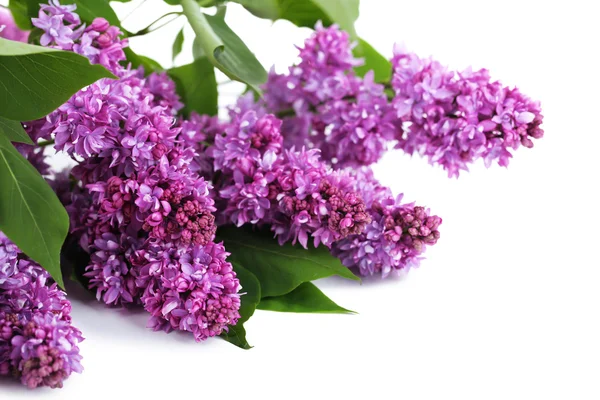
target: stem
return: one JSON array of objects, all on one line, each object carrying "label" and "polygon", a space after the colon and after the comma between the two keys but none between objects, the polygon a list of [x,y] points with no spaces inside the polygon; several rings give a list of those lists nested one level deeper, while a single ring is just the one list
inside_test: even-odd
[{"label": "stem", "polygon": [[[164,26],[174,21],[182,15],[182,13],[178,11],[174,12],[170,12],[160,17],[150,24],[145,28],[139,31],[130,34],[128,37],[132,37],[141,36],[149,33],[159,29]],[[152,27],[163,19],[172,15],[176,15],[178,16],[174,18],[157,27],[153,29],[151,29]]]},{"label": "stem", "polygon": [[37,145],[39,147],[46,147],[55,144],[55,140],[51,139],[53,140],[46,140],[38,142]]},{"label": "stem", "polygon": [[214,51],[215,49],[224,45],[218,36],[214,32],[205,17],[199,4],[194,0],[182,0],[181,4],[183,8],[183,12],[195,33],[198,41],[206,54],[213,65],[218,66],[219,64],[214,57]]}]

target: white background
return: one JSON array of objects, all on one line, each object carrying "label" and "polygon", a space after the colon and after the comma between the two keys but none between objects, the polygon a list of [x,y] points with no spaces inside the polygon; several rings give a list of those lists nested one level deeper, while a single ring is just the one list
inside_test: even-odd
[{"label": "white background", "polygon": [[[357,283],[331,279],[317,283],[329,296],[343,306],[358,311],[358,315],[308,315],[259,312],[247,323],[248,340],[256,347],[246,352],[218,339],[196,344],[189,335],[156,333],[145,329],[145,313],[109,309],[73,289],[71,296],[74,322],[87,337],[81,346],[85,370],[82,375],[73,375],[62,390],[30,390],[2,380],[0,399],[46,398],[51,399],[309,399],[600,399],[600,292],[598,171],[600,67],[598,57],[599,24],[595,1],[454,1],[362,0],[357,31],[382,53],[390,57],[394,41],[402,42],[422,56],[432,55],[454,69],[487,67],[496,78],[543,102],[545,139],[536,141],[534,149],[518,151],[509,168],[474,166],[471,172],[451,181],[441,169],[430,167],[426,161],[391,151],[377,167],[377,177],[407,198],[428,206],[444,219],[439,243],[427,252],[427,260],[402,279]],[[272,23],[252,18],[242,9],[231,5],[226,19],[266,66],[276,63],[280,69],[293,62],[296,54],[293,44],[300,44],[310,32],[283,21]],[[154,33],[131,43],[133,48],[170,66],[172,40],[183,23],[183,18]],[[158,0],[150,0],[124,22],[129,30],[141,28],[170,9]],[[191,62],[191,31],[186,31],[189,39],[176,64]],[[140,0],[114,6],[123,18]],[[227,102],[239,88],[235,83],[222,86]]]}]

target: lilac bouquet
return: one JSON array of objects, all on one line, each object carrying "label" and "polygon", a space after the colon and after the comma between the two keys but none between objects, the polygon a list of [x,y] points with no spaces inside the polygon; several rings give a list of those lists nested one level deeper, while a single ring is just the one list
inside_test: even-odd
[{"label": "lilac bouquet", "polygon": [[[192,64],[167,70],[128,49],[128,37],[151,31],[125,32],[115,15],[100,7],[77,15],[77,3],[65,5],[53,0],[26,16],[0,11],[0,65],[16,76],[30,75],[20,85],[43,84],[35,75],[36,63],[58,63],[44,79],[66,79],[64,72],[79,62],[68,88],[41,92],[35,101],[15,89],[15,100],[26,107],[18,110],[7,104],[0,116],[0,153],[7,162],[0,174],[23,194],[19,200],[0,197],[0,205],[39,207],[46,213],[11,217],[0,208],[0,258],[0,374],[13,375],[29,387],[59,387],[72,372],[82,372],[77,344],[84,338],[72,324],[58,259],[63,240],[69,235],[61,254],[66,260],[83,253],[74,263],[74,276],[102,302],[113,307],[143,307],[148,313],[148,326],[156,331],[189,331],[198,342],[218,335],[241,348],[249,348],[243,325],[256,309],[304,312],[348,312],[324,296],[310,281],[335,274],[350,279],[375,275],[386,278],[419,265],[427,247],[436,244],[442,219],[421,205],[408,202],[377,181],[370,167],[391,147],[424,156],[456,178],[481,157],[487,167],[495,162],[504,167],[520,145],[528,148],[543,135],[540,106],[526,96],[491,79],[487,70],[455,72],[397,46],[390,61],[377,54],[363,57],[365,41],[357,42],[354,29],[340,30],[334,15],[313,23],[315,30],[299,49],[299,62],[282,74],[266,71],[219,15],[205,15],[196,1],[183,0],[179,2],[204,51]],[[228,119],[217,118],[215,68],[248,85],[249,91],[228,108]],[[74,167],[53,174],[46,160],[51,147],[71,157]],[[44,241],[42,250],[19,224],[33,220],[38,235],[56,238],[56,244]],[[329,302],[321,304],[317,300],[294,304],[300,296],[319,294]],[[23,53],[36,62],[23,65]]]}]

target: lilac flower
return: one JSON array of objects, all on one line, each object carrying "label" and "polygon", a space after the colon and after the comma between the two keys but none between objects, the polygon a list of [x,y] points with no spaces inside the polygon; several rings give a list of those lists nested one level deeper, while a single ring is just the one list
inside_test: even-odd
[{"label": "lilac flower", "polygon": [[340,176],[337,172],[328,170],[319,158],[318,150],[306,150],[296,151],[292,150],[284,152],[281,164],[277,172],[277,184],[274,189],[278,206],[273,216],[272,229],[278,237],[280,244],[291,240],[294,244],[297,240],[306,248],[309,234],[313,237],[315,248],[321,243],[329,248],[334,242],[352,234],[356,234],[361,232],[370,219],[366,211],[364,202],[360,196],[352,190],[346,177]]},{"label": "lilac flower", "polygon": [[59,388],[63,386],[63,381],[73,372],[81,373],[83,369],[80,362],[81,358],[77,344],[83,340],[81,333],[68,322],[51,312],[37,312],[29,317],[0,310],[0,375],[7,375],[11,373],[20,379],[22,383],[30,388],[35,388],[39,386],[48,386],[52,388]]},{"label": "lilac flower", "polygon": [[236,118],[227,128],[224,136],[216,136],[214,144],[207,152],[213,159],[215,171],[220,171],[217,203],[223,217],[218,223],[231,222],[239,226],[246,223],[259,224],[269,224],[281,243],[298,241],[306,248],[309,236],[313,237],[315,247],[321,243],[328,247],[335,241],[348,235],[361,232],[369,218],[365,211],[364,202],[349,187],[346,181],[333,172],[321,161],[317,150],[281,150],[282,138],[280,132],[281,121],[268,114],[259,117],[253,109]]},{"label": "lilac flower", "polygon": [[103,18],[96,18],[88,28],[81,22],[79,16],[75,13],[76,5],[61,6],[57,0],[51,0],[48,5],[41,5],[38,18],[32,18],[33,25],[44,32],[40,39],[41,45],[58,48],[64,50],[70,50],[89,58],[91,62],[101,64],[114,73],[120,69],[119,62],[126,59],[122,48],[127,47],[127,40],[120,39],[121,31],[116,27],[112,26]]},{"label": "lilac flower", "polygon": [[402,203],[402,195],[394,198],[390,190],[380,185],[375,179],[370,169],[364,168],[357,170],[347,170],[346,174],[353,177],[355,188],[365,199],[370,217],[370,221],[362,233],[349,236],[335,243],[332,248],[332,254],[339,258],[343,264],[364,276],[380,274],[385,278],[392,272],[418,265],[426,246],[435,244],[440,235],[438,229],[442,221],[438,216],[429,216],[429,211],[413,203],[407,204]]},{"label": "lilac flower", "polygon": [[[189,121],[178,123],[174,117],[182,105],[175,91],[175,83],[164,73],[144,76],[143,70],[130,70],[117,64],[125,58],[122,49],[127,43],[119,38],[120,32],[103,19],[97,17],[88,28],[81,26],[71,37],[73,43],[72,50],[110,69],[119,79],[102,79],[76,93],[72,98],[43,120],[26,124],[31,137],[50,139],[55,137],[55,149],[66,151],[77,163],[70,173],[79,184],[61,196],[73,222],[71,233],[91,258],[84,274],[98,299],[110,305],[143,304],[151,311],[153,324],[159,322],[151,305],[157,290],[168,292],[169,299],[176,298],[167,283],[174,272],[169,268],[140,277],[144,254],[163,254],[178,260],[186,260],[187,254],[205,254],[201,260],[208,262],[192,278],[201,273],[206,275],[202,288],[193,291],[181,306],[189,315],[184,318],[181,310],[173,313],[182,322],[171,329],[193,330],[198,341],[219,333],[230,323],[235,324],[239,315],[239,284],[229,264],[225,262],[226,251],[214,244],[215,230],[214,201],[210,195],[212,185],[202,177],[201,157],[190,144],[218,134],[218,124],[193,115]],[[44,18],[59,17],[71,21],[72,10],[58,10],[44,7]],[[205,126],[215,125],[213,133],[205,131]],[[264,139],[257,135],[253,140],[258,143]],[[65,187],[64,183],[58,181],[57,188]]]},{"label": "lilac flower", "polygon": [[281,75],[271,72],[265,88],[265,101],[267,110],[285,115],[282,130],[287,146],[316,148],[320,149],[324,160],[337,168],[352,166],[368,165],[378,161],[387,148],[387,144],[395,139],[397,128],[394,122],[397,117],[387,99],[383,85],[374,83],[374,74],[370,71],[363,79],[354,75],[353,67],[362,64],[361,60],[354,58],[347,33],[341,31],[335,26],[324,28],[319,23],[313,35],[305,41],[304,47],[300,49],[300,63],[290,68],[287,74]]},{"label": "lilac flower", "polygon": [[240,306],[239,281],[230,263],[226,261],[227,254],[222,244],[208,243],[204,246],[195,246],[188,250],[172,247],[165,243],[155,242],[148,242],[147,247],[138,251],[135,260],[138,278],[138,286],[146,288],[141,298],[145,308],[152,316],[148,325],[155,330],[162,330],[169,332],[175,329],[192,332],[196,340],[200,341],[215,336],[228,329],[227,325],[235,325],[240,315],[238,311]]},{"label": "lilac flower", "polygon": [[533,146],[532,138],[541,138],[544,132],[540,127],[542,119],[539,103],[532,101],[517,90],[504,87],[497,81],[491,81],[487,70],[457,72],[449,71],[437,62],[429,59],[422,59],[397,46],[392,61],[394,68],[392,84],[396,94],[393,101],[398,117],[404,123],[402,131],[398,136],[398,147],[411,154],[416,153],[429,157],[430,162],[442,165],[448,172],[449,176],[458,176],[461,170],[468,170],[468,164],[481,157],[488,167],[495,161],[502,166],[507,166],[512,155],[510,149]]},{"label": "lilac flower", "polygon": [[23,254],[4,234],[0,232],[0,375],[12,375],[20,379],[23,384],[31,388],[39,386],[62,387],[62,382],[73,372],[82,372],[81,361],[77,344],[83,339],[80,332],[71,325],[71,305],[66,299],[65,293],[59,289],[46,271]]},{"label": "lilac flower", "polygon": [[166,72],[150,74],[147,80],[147,85],[150,91],[153,95],[157,104],[170,110],[175,114],[184,106],[176,92],[176,87],[174,81],[170,79]]},{"label": "lilac flower", "polygon": [[10,11],[6,8],[0,6],[0,38],[21,42],[27,42],[29,35],[29,31],[23,31],[17,27]]},{"label": "lilac flower", "polygon": [[212,158],[207,154],[207,147],[215,141],[215,137],[223,134],[226,128],[224,124],[219,121],[218,117],[214,117],[206,115],[202,115],[192,112],[188,119],[182,120],[181,125],[181,132],[179,139],[183,141],[183,146],[194,148],[196,151],[196,155],[190,165],[191,170],[200,174],[206,179],[211,180],[214,174]]}]

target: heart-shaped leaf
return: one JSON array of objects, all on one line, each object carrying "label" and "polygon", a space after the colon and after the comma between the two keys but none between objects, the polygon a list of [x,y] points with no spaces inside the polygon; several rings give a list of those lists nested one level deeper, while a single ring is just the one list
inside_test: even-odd
[{"label": "heart-shaped leaf", "polygon": [[176,57],[180,54],[183,48],[184,36],[184,29],[182,28],[177,35],[174,41],[172,48],[172,60],[174,61]]},{"label": "heart-shaped leaf", "polygon": [[0,135],[0,181],[2,185],[0,192],[0,229],[27,255],[44,267],[61,287],[64,287],[60,267],[60,250],[67,233],[69,224],[69,218],[64,208],[51,188],[39,173],[13,146],[5,136]]},{"label": "heart-shaped leaf", "polygon": [[239,37],[228,27],[221,15],[210,16],[203,13],[199,5],[193,0],[182,0],[183,11],[195,32],[198,42],[211,62],[224,73],[232,79],[246,83],[259,93],[259,86],[266,82],[267,73],[260,63]]},{"label": "heart-shaped leaf", "polygon": [[183,110],[184,115],[187,115],[194,110],[200,114],[216,115],[218,108],[218,91],[214,68],[212,64],[207,57],[200,57],[192,63],[167,70],[170,77],[176,82],[177,92],[181,97],[185,107]]},{"label": "heart-shaped leaf", "polygon": [[226,248],[231,254],[230,259],[241,264],[256,276],[261,286],[262,297],[280,296],[290,292],[303,283],[326,277],[335,275],[354,280],[360,280],[324,247],[306,249],[289,244],[279,245],[276,240],[264,234],[250,231],[246,228],[224,227],[219,229],[218,236],[224,243]]},{"label": "heart-shaped leaf", "polygon": [[251,348],[245,337],[246,333],[243,325],[253,314],[260,301],[261,295],[261,290],[260,285],[256,277],[249,271],[240,264],[233,262],[234,269],[242,287],[241,306],[239,311],[241,316],[236,325],[229,328],[229,332],[223,332],[221,335],[224,339],[237,346],[246,349]]},{"label": "heart-shaped leaf", "polygon": [[258,305],[257,309],[282,312],[311,313],[354,313],[353,311],[345,309],[338,305],[330,299],[318,288],[313,284],[309,282],[305,282],[300,285],[291,292],[281,296],[263,298]]},{"label": "heart-shaped leaf", "polygon": [[99,65],[92,65],[87,58],[74,53],[16,42],[0,38],[0,86],[4,89],[0,95],[0,116],[15,120],[26,121],[37,119],[46,115],[61,105],[80,89],[96,81],[101,78],[114,76],[103,67]]},{"label": "heart-shaped leaf", "polygon": [[3,135],[11,142],[16,142],[28,144],[34,145],[29,136],[25,131],[22,126],[20,122],[7,119],[0,117],[0,136]]},{"label": "heart-shaped leaf", "polygon": [[355,72],[360,76],[364,76],[368,71],[373,70],[375,77],[375,81],[380,82],[386,82],[390,80],[392,72],[392,66],[390,61],[378,52],[367,42],[359,37],[358,45],[354,49],[354,54],[356,57],[364,59],[364,64],[355,68]]},{"label": "heart-shaped leaf", "polygon": [[296,0],[232,0],[242,5],[250,12],[259,17],[273,20],[280,19],[286,19],[298,26],[302,26],[313,28],[319,20],[326,26],[334,24],[338,24],[342,30],[347,31],[353,39],[357,39],[354,24],[359,15],[359,0],[304,0],[300,1]]}]

